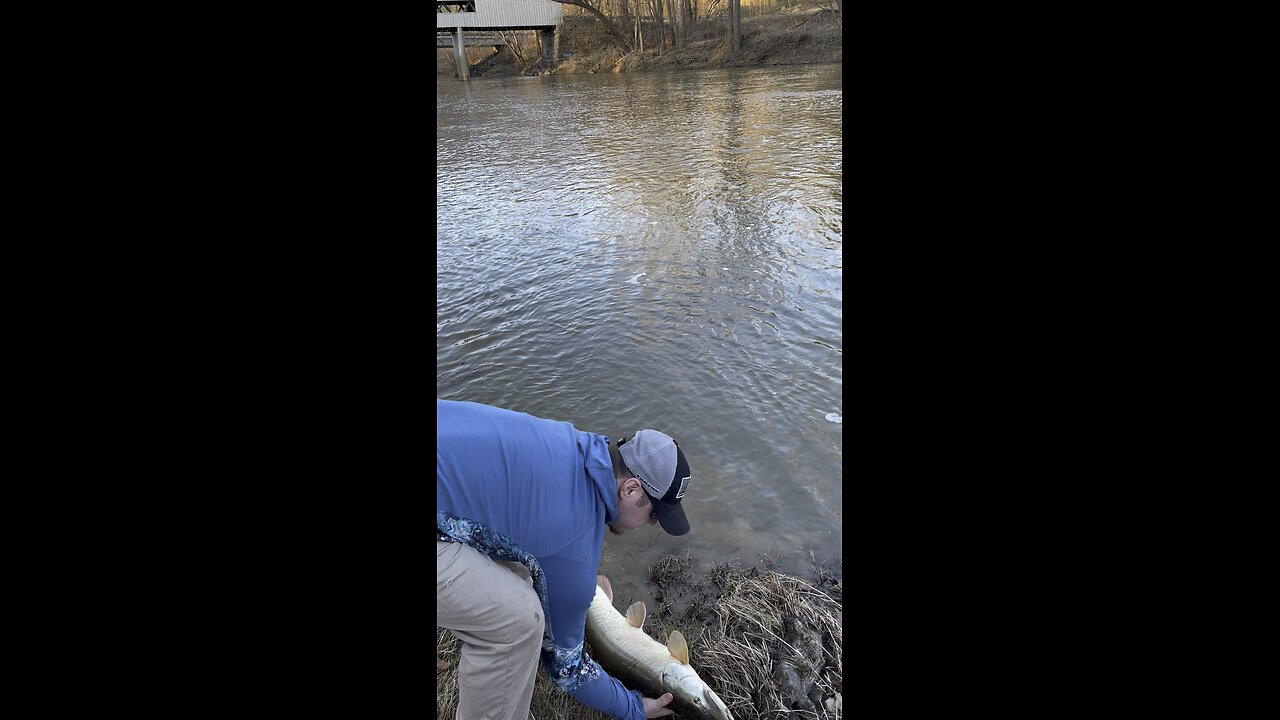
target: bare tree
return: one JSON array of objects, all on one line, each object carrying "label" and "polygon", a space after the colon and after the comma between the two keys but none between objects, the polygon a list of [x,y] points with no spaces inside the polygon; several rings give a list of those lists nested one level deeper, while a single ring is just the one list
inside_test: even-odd
[{"label": "bare tree", "polygon": [[658,53],[661,58],[666,42],[664,10],[664,5],[663,0],[651,0],[652,16],[656,22],[658,33]]},{"label": "bare tree", "polygon": [[540,57],[536,56],[532,57],[528,56],[521,48],[519,34],[515,31],[498,31],[498,35],[506,42],[506,46],[511,53],[516,59],[522,71],[526,69],[536,62]]},{"label": "bare tree", "polygon": [[681,21],[680,20],[682,38],[681,42],[687,42],[694,25],[694,15],[690,4],[690,0],[679,0]]},{"label": "bare tree", "polygon": [[668,0],[667,6],[668,14],[671,19],[673,44],[678,49],[683,48],[685,44],[683,16],[680,13],[679,0]]},{"label": "bare tree", "polygon": [[[722,0],[707,0],[703,17],[713,22],[717,29],[717,35],[719,35],[719,29],[723,28],[725,33],[730,32],[729,27],[730,23],[721,24],[714,19],[723,16],[727,18],[730,15],[727,4],[724,5],[724,9],[721,9],[722,4]],[[724,4],[729,0],[723,0]]]},{"label": "bare tree", "polygon": [[808,7],[815,8],[816,12],[810,15],[803,21],[791,27],[797,27],[814,18],[825,13],[830,12],[836,20],[838,25],[842,26],[842,15],[841,0],[805,0],[804,5]]},{"label": "bare tree", "polygon": [[742,47],[741,28],[741,15],[740,10],[741,4],[741,0],[730,0],[729,7],[729,22],[731,27],[732,45],[734,52],[740,51]]},{"label": "bare tree", "polygon": [[[611,18],[606,15],[586,0],[553,0],[551,1],[582,8],[589,12],[601,22],[607,34],[618,49],[625,51],[629,50],[631,46],[619,30]],[[623,1],[623,10],[626,14],[626,5]]]}]

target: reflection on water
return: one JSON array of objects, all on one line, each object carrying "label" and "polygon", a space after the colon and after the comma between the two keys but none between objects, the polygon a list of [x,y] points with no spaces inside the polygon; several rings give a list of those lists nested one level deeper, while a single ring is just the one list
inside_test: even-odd
[{"label": "reflection on water", "polygon": [[621,598],[649,599],[644,583],[649,564],[668,553],[691,551],[697,567],[733,560],[754,564],[766,552],[785,571],[808,576],[812,555],[825,564],[840,558],[842,427],[826,416],[842,416],[842,318],[841,65],[799,67],[437,81],[437,397],[490,403],[564,421],[614,438],[645,426],[660,429],[680,440],[695,473],[685,501],[693,532],[677,539],[650,527],[606,540],[604,569]]}]

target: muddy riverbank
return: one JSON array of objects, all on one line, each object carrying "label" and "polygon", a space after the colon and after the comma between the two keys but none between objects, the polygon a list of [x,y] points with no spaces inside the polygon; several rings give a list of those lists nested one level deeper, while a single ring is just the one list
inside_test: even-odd
[{"label": "muddy riverbank", "polygon": [[[725,564],[698,578],[692,573],[690,558],[672,555],[651,566],[649,579],[664,597],[650,610],[643,629],[661,642],[678,628],[689,640],[690,664],[729,708],[736,720],[763,720],[785,714],[803,715],[820,720],[838,720],[843,717],[843,592],[839,568],[818,568],[809,581],[755,566],[746,569]],[[534,718],[552,717],[573,720],[609,720],[556,689],[543,670],[539,669],[530,710]],[[447,631],[437,628],[437,659],[446,664],[437,667],[437,715],[450,718],[457,710],[459,642]],[[615,598],[615,607],[626,602]]]}]

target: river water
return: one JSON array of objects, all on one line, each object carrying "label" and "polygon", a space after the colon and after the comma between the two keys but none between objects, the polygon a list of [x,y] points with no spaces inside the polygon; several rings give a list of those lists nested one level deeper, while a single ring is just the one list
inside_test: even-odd
[{"label": "river water", "polygon": [[567,422],[615,438],[648,426],[675,436],[691,463],[693,478],[683,502],[693,531],[675,538],[652,526],[606,538],[602,571],[610,576],[621,608],[640,598],[653,606],[647,568],[665,555],[689,553],[696,571],[731,561],[813,578],[816,565],[842,575],[842,257],[841,64],[677,72],[437,80],[437,397],[493,404]]}]

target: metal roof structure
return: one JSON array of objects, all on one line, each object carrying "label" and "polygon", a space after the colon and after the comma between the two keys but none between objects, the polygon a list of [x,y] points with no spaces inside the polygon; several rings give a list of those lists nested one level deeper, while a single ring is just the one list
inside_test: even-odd
[{"label": "metal roof structure", "polygon": [[548,0],[437,0],[437,30],[459,28],[467,30],[528,30],[554,27],[561,22],[563,8],[562,4]]}]

